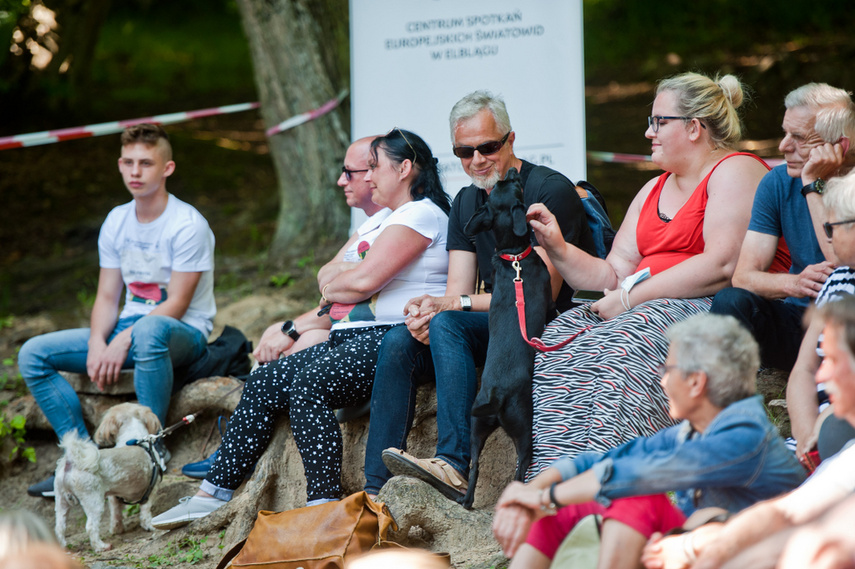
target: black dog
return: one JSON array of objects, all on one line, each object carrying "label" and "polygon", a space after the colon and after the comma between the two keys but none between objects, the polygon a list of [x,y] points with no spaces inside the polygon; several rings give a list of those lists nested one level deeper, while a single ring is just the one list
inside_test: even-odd
[{"label": "black dog", "polygon": [[[475,212],[464,229],[470,235],[492,229],[496,239],[496,253],[493,257],[493,286],[489,317],[489,344],[479,390],[472,409],[471,441],[472,462],[467,493],[459,502],[467,508],[471,508],[478,476],[479,456],[488,437],[500,425],[513,440],[517,453],[515,480],[522,481],[532,458],[532,385],[534,350],[522,337],[516,305],[515,278],[519,276],[523,281],[527,338],[539,337],[543,330],[550,310],[554,311],[548,270],[538,254],[532,251],[525,206],[522,200],[522,187],[517,169],[511,168],[503,181],[498,182],[492,190],[486,203]],[[502,256],[518,259],[520,271],[514,269],[514,260],[504,260]]]}]

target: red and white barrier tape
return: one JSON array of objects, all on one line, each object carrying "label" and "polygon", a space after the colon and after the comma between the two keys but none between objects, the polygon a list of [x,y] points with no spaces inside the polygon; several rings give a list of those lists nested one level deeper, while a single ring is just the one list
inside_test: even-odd
[{"label": "red and white barrier tape", "polygon": [[268,137],[285,131],[315,119],[330,112],[338,106],[348,94],[348,90],[346,89],[341,91],[335,99],[332,99],[317,109],[292,117],[282,122],[277,125],[267,129],[265,132]]},{"label": "red and white barrier tape", "polygon": [[[119,133],[129,126],[142,123],[172,124],[189,120],[256,109],[261,105],[257,102],[253,102],[191,111],[166,114],[127,120],[104,123],[4,137],[0,137],[0,150],[49,144],[61,141]],[[292,117],[265,131],[268,137],[283,132],[328,113],[339,105],[348,94],[348,90],[343,90],[336,98],[332,99],[316,109]]]},{"label": "red and white barrier tape", "polygon": [[253,102],[191,111],[166,114],[149,117],[104,123],[56,130],[46,131],[0,138],[0,150],[48,144],[68,140],[119,133],[129,126],[142,123],[171,124],[204,117],[244,111],[259,108],[259,103]]}]

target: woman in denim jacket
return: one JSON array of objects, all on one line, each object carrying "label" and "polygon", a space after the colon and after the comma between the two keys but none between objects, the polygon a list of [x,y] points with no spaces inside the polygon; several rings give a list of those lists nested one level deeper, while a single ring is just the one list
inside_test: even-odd
[{"label": "woman in denim jacket", "polygon": [[[505,490],[496,507],[493,526],[495,536],[508,556],[514,556],[510,567],[548,567],[563,538],[584,515],[599,514],[604,518],[599,567],[637,567],[644,544],[653,532],[665,532],[681,526],[696,512],[705,519],[723,511],[736,512],[754,503],[791,490],[804,479],[804,471],[768,420],[761,397],[754,395],[759,358],[756,341],[734,318],[703,314],[672,326],[668,332],[670,347],[665,365],[660,366],[661,382],[669,401],[669,415],[683,422],[649,437],[641,437],[603,453],[587,453],[559,460],[527,484],[513,482]],[[676,506],[663,493],[674,491]]]}]

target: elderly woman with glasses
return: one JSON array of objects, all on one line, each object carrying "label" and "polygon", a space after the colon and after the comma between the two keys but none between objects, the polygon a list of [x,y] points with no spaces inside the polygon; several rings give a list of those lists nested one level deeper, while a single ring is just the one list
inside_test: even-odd
[{"label": "elderly woman with glasses", "polygon": [[362,174],[372,189],[372,201],[392,211],[376,230],[351,243],[357,262],[342,262],[335,271],[327,271],[319,281],[323,307],[328,307],[332,325],[328,341],[263,365],[250,375],[237,408],[233,413],[217,458],[196,495],[152,520],[157,529],[173,529],[202,517],[228,502],[268,446],[277,418],[287,415],[306,473],[308,506],[339,499],[343,493],[341,481],[342,437],[332,409],[358,405],[370,400],[380,341],[389,328],[404,322],[403,308],[408,299],[421,294],[441,294],[446,287],[448,262],[446,247],[449,199],[442,186],[436,160],[427,144],[414,133],[396,128],[372,141],[367,171]]},{"label": "elderly woman with glasses", "polygon": [[[787,400],[792,422],[806,425],[806,431],[810,431],[810,425],[814,426],[809,436],[797,441],[797,456],[811,466],[817,461],[811,451],[816,449],[819,459],[823,460],[838,452],[842,445],[855,437],[855,429],[848,423],[831,415],[832,407],[828,405],[828,398],[823,389],[817,390],[814,379],[822,359],[822,353],[819,347],[820,335],[824,325],[823,319],[815,312],[802,341],[797,359],[789,377],[787,389]],[[824,229],[840,265],[829,276],[817,296],[815,305],[818,309],[827,303],[855,293],[855,171],[843,177],[836,177],[829,181],[823,195],[823,202],[828,218],[824,225]]]},{"label": "elderly woman with glasses", "polygon": [[[660,383],[667,396],[670,416],[681,423],[648,437],[641,437],[603,453],[584,453],[572,458],[561,458],[527,484],[511,482],[496,505],[493,532],[507,555],[514,557],[510,568],[546,568],[564,538],[583,516],[594,514],[603,518],[598,567],[638,567],[645,542],[656,532],[664,533],[681,526],[697,511],[693,523],[726,512],[733,512],[795,488],[805,478],[803,470],[767,418],[761,396],[754,395],[759,355],[757,343],[734,317],[700,314],[672,326],[667,333],[671,345],[664,365],[659,365]],[[674,491],[675,506],[664,493]]]},{"label": "elderly woman with glasses", "polygon": [[549,345],[568,337],[575,338],[560,350],[536,354],[534,384],[534,453],[530,476],[538,473],[560,456],[572,456],[585,451],[604,451],[641,435],[649,435],[671,423],[664,393],[657,380],[656,368],[665,358],[667,347],[664,332],[671,324],[709,310],[712,295],[729,284],[750,216],[754,193],[768,166],[756,156],[733,150],[741,137],[741,123],[736,110],[743,100],[742,85],[730,74],[716,80],[690,72],[659,82],[645,136],[651,141],[652,161],[666,172],[648,182],[634,198],[617,233],[610,253],[605,260],[590,255],[561,239],[561,230],[553,215],[541,204],[532,205],[527,214],[536,236],[567,283],[575,289],[605,291],[602,300],[564,312],[549,324],[541,337]]}]

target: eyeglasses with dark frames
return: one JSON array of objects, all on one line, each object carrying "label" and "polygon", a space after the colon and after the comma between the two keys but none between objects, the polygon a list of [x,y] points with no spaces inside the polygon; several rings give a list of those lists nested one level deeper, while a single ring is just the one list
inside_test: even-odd
[{"label": "eyeglasses with dark frames", "polygon": [[[660,121],[665,120],[675,120],[679,119],[684,120],[691,120],[697,117],[681,116],[660,116],[655,115],[647,117],[649,127],[653,130],[654,133],[658,133],[660,126]],[[700,124],[702,128],[706,129],[704,123],[699,120],[699,124]]]},{"label": "eyeglasses with dark frames", "polygon": [[855,223],[855,219],[846,220],[835,222],[824,222],[823,226],[825,233],[830,240],[833,234],[834,227],[837,226],[846,224]]},{"label": "eyeglasses with dark frames", "polygon": [[353,174],[360,173],[368,172],[368,169],[349,169],[345,166],[342,167],[342,172],[345,176],[348,182],[352,181]]},{"label": "eyeglasses with dark frames", "polygon": [[453,147],[453,152],[456,157],[463,159],[468,159],[474,156],[475,150],[483,156],[491,155],[499,151],[504,145],[512,131],[509,131],[501,140],[495,141],[489,141],[474,147],[472,146],[457,146]]}]

